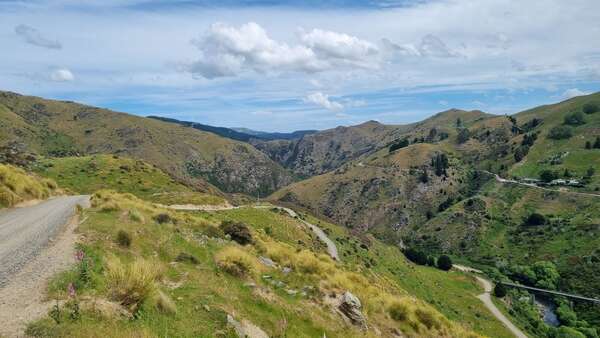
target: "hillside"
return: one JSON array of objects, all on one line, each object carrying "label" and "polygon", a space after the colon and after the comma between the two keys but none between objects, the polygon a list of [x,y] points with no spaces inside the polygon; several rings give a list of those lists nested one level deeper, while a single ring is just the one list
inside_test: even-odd
[{"label": "hillside", "polygon": [[[367,243],[352,239],[344,229],[327,223],[319,222],[336,240],[344,256],[343,262],[335,262],[323,253],[322,245],[301,222],[275,209],[250,207],[214,213],[183,213],[157,208],[133,196],[101,191],[93,195],[93,208],[83,212],[87,220],[80,228],[84,239],[80,245],[81,259],[74,269],[56,277],[50,284],[48,297],[65,301],[56,317],[49,316],[31,324],[26,332],[33,337],[129,336],[135,333],[151,336],[235,336],[234,326],[273,336],[312,337],[325,335],[329,337],[423,336],[434,337],[477,337],[482,334],[498,337],[511,337],[504,328],[488,314],[475,296],[480,291],[472,278],[459,272],[445,272],[429,267],[415,267],[406,261],[398,250],[372,239]],[[251,243],[238,244],[225,234],[227,221],[247,229]],[[337,305],[349,291],[362,304],[350,312]],[[69,284],[74,286],[75,296],[67,294]],[[74,303],[79,311],[73,318]]]},{"label": "hillside", "polygon": [[53,195],[61,193],[56,183],[52,180],[39,177],[26,172],[19,168],[10,165],[0,164],[0,208],[11,207],[20,203],[32,200],[40,200],[45,199]]},{"label": "hillside", "polygon": [[159,169],[142,161],[113,155],[94,155],[90,156],[54,158],[46,158],[38,160],[32,167],[35,172],[41,176],[50,178],[56,182],[62,187],[79,194],[92,194],[96,191],[103,189],[110,189],[123,193],[131,193],[146,200],[167,205],[178,204],[219,205],[224,204],[225,200],[221,193],[215,189],[209,193],[198,192],[181,183],[177,182]]},{"label": "hillside", "polygon": [[221,137],[215,134],[152,119],[144,118],[69,102],[46,100],[1,91],[0,96],[0,146],[10,143],[24,145],[27,151],[55,157],[102,153],[116,154],[143,160],[156,166],[180,181],[202,191],[211,191],[213,185],[225,192],[239,192],[264,195],[291,182],[292,178],[289,173],[262,153],[248,144]]},{"label": "hillside", "polygon": [[348,127],[339,127],[304,136],[297,140],[278,140],[265,142],[253,141],[255,146],[267,154],[275,161],[288,168],[298,175],[305,177],[322,174],[335,169],[343,164],[360,156],[371,152],[386,143],[394,139],[393,134],[398,128],[394,126],[387,126],[374,121],[370,121],[360,125]]},{"label": "hillside", "polygon": [[[510,116],[468,115],[460,111],[449,111],[433,117],[445,121],[445,128],[437,124],[436,131],[425,121],[410,129],[390,146],[358,158],[334,171],[292,184],[273,194],[273,200],[303,207],[353,229],[354,234],[371,233],[388,242],[419,248],[431,253],[452,253],[455,257],[483,267],[498,268],[495,273],[504,278],[521,278],[518,272],[538,261],[554,263],[560,278],[554,287],[598,298],[597,262],[599,195],[600,185],[596,171],[600,166],[600,147],[593,147],[600,134],[600,112],[589,108],[600,103],[600,93],[540,107]],[[527,310],[511,308],[520,314],[523,326],[532,336],[545,336],[545,326]],[[600,312],[583,304],[575,304],[576,316],[587,321],[579,329],[586,331],[586,325],[600,326]],[[497,181],[495,174],[511,179],[534,179],[552,181],[552,185],[537,187]],[[542,214],[546,220],[543,226],[526,227],[524,219],[534,213]],[[448,158],[440,176],[436,175],[441,154]],[[575,187],[564,185],[571,180],[578,183]],[[575,322],[563,320],[564,325],[576,326]]]}]

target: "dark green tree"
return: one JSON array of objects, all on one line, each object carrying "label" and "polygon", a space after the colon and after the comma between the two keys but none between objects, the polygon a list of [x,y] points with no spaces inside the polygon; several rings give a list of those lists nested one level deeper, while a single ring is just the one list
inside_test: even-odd
[{"label": "dark green tree", "polygon": [[505,285],[501,283],[496,283],[495,287],[494,288],[494,295],[499,298],[501,298],[505,297],[507,293],[507,289]]},{"label": "dark green tree", "polygon": [[600,149],[600,136],[597,136],[594,143],[592,147],[595,149]]},{"label": "dark green tree", "polygon": [[577,126],[585,124],[586,122],[584,115],[582,112],[574,112],[565,116],[564,120],[564,124],[573,126]]},{"label": "dark green tree", "polygon": [[446,255],[441,255],[437,260],[437,267],[441,270],[448,271],[451,269],[453,265],[452,261],[450,257]]},{"label": "dark green tree", "polygon": [[555,127],[554,127],[549,131],[548,138],[556,140],[567,139],[571,137],[572,137],[573,133],[571,128],[567,126],[557,126]]},{"label": "dark green tree", "polygon": [[597,112],[600,111],[600,105],[599,105],[596,103],[588,103],[583,106],[582,111],[586,114],[592,114]]},{"label": "dark green tree", "polygon": [[545,216],[541,214],[537,213],[534,212],[527,217],[525,221],[525,224],[531,226],[537,226],[546,224],[547,221]]},{"label": "dark green tree", "polygon": [[548,183],[558,178],[558,176],[555,171],[549,170],[543,170],[540,174],[540,179],[544,182]]},{"label": "dark green tree", "polygon": [[590,141],[586,141],[585,145],[585,149],[589,149],[588,150],[592,149],[592,145]]}]

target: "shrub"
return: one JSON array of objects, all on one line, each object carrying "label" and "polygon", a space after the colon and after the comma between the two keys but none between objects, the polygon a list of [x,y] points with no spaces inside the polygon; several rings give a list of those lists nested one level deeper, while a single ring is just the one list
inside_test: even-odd
[{"label": "shrub", "polygon": [[427,255],[422,251],[413,248],[409,248],[404,251],[404,255],[405,255],[407,259],[419,265],[426,265],[427,263]]},{"label": "shrub", "polygon": [[597,136],[594,143],[592,147],[595,149],[600,149],[600,136]]},{"label": "shrub", "polygon": [[156,215],[152,218],[159,224],[162,224],[172,222],[173,220],[171,216],[169,214],[165,213],[161,213]]},{"label": "shrub", "polygon": [[403,321],[407,320],[410,314],[410,309],[409,305],[404,302],[399,301],[401,300],[396,300],[389,305],[387,310],[391,318],[397,321]]},{"label": "shrub", "polygon": [[221,224],[221,228],[225,234],[230,236],[232,240],[242,245],[246,245],[252,243],[252,235],[248,226],[241,222],[223,221]]},{"label": "shrub", "polygon": [[496,284],[493,291],[494,291],[494,295],[499,298],[502,298],[506,296],[507,292],[506,286],[504,284],[500,283],[496,283]]},{"label": "shrub", "polygon": [[112,258],[107,261],[106,275],[107,283],[110,293],[112,299],[129,308],[135,312],[144,301],[155,294],[157,287],[156,282],[161,274],[161,270],[156,264],[141,259],[137,259],[133,262],[128,264],[123,264],[116,258]]},{"label": "shrub", "polygon": [[532,226],[537,226],[546,224],[547,221],[545,216],[541,214],[537,213],[533,213],[529,215],[525,221],[525,225]]},{"label": "shrub", "polygon": [[558,174],[555,172],[551,170],[543,170],[540,174],[540,179],[544,182],[548,183],[558,178]]},{"label": "shrub", "polygon": [[399,149],[406,147],[410,144],[409,140],[407,138],[403,138],[405,139],[398,140],[391,144],[389,148],[389,152],[392,152]]},{"label": "shrub", "polygon": [[586,114],[593,114],[599,111],[600,111],[600,105],[599,105],[596,103],[588,103],[583,106],[582,111]]},{"label": "shrub", "polygon": [[448,271],[452,268],[453,264],[451,259],[449,256],[445,255],[442,255],[438,258],[437,263],[437,267],[441,270]]},{"label": "shrub", "polygon": [[555,335],[556,338],[586,338],[586,336],[580,332],[573,328],[566,326],[560,326],[557,331]]},{"label": "shrub", "polygon": [[572,137],[573,133],[571,128],[567,126],[556,126],[551,129],[548,134],[548,138],[556,140],[567,139],[571,137]]},{"label": "shrub", "polygon": [[131,244],[132,240],[132,239],[131,235],[127,232],[123,230],[119,230],[117,234],[117,238],[116,239],[118,244],[122,247],[129,248]]},{"label": "shrub", "polygon": [[585,118],[583,113],[579,112],[575,112],[570,114],[569,114],[564,117],[564,124],[566,125],[577,126],[582,125],[586,123]]},{"label": "shrub", "polygon": [[258,264],[255,258],[247,252],[236,246],[229,246],[224,248],[215,255],[215,259],[218,266],[223,270],[237,277],[244,277],[254,275],[258,269]]},{"label": "shrub", "polygon": [[589,150],[592,149],[592,145],[590,141],[586,141],[585,145],[585,149]]}]

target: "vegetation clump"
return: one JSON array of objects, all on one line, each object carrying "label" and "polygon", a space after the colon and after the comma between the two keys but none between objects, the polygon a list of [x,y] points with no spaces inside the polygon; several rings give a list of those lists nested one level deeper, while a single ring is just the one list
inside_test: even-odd
[{"label": "vegetation clump", "polygon": [[396,141],[390,145],[389,150],[389,152],[392,152],[399,149],[406,147],[410,144],[410,141],[406,138],[404,138]]},{"label": "vegetation clump", "polygon": [[259,269],[258,263],[255,257],[251,255],[239,247],[235,246],[229,246],[224,248],[215,255],[215,261],[220,268],[228,273],[237,277],[246,277],[253,276]]},{"label": "vegetation clump", "polygon": [[564,124],[567,125],[573,126],[577,126],[585,124],[586,122],[584,115],[582,112],[574,112],[565,116],[564,120]]},{"label": "vegetation clump", "polygon": [[130,263],[125,264],[118,259],[113,257],[107,261],[106,272],[107,283],[112,299],[129,308],[132,312],[136,312],[143,303],[145,301],[154,295],[157,290],[157,281],[162,273],[161,269],[154,263],[139,258]]},{"label": "vegetation clump", "polygon": [[559,140],[571,138],[573,135],[572,129],[570,127],[566,126],[556,126],[551,129],[548,134],[548,138],[555,140]]},{"label": "vegetation clump", "polygon": [[600,105],[594,102],[590,103],[587,103],[583,106],[582,111],[586,114],[593,114],[599,111],[600,111]]},{"label": "vegetation clump", "polygon": [[501,283],[496,283],[496,284],[493,291],[495,296],[498,298],[502,298],[506,296],[507,294],[507,290],[505,285]]},{"label": "vegetation clump", "polygon": [[445,271],[449,271],[453,266],[453,265],[452,261],[450,257],[446,255],[441,255],[437,260],[437,267],[441,270]]},{"label": "vegetation clump", "polygon": [[121,247],[128,248],[131,246],[132,240],[131,234],[124,230],[119,230],[117,234],[117,242]]},{"label": "vegetation clump", "polygon": [[246,245],[252,243],[252,235],[247,225],[241,222],[223,221],[220,226],[223,231],[226,235],[229,235],[232,240],[242,245]]},{"label": "vegetation clump", "polygon": [[534,212],[527,217],[524,223],[525,225],[530,226],[538,226],[546,224],[547,220],[545,216],[539,213]]}]

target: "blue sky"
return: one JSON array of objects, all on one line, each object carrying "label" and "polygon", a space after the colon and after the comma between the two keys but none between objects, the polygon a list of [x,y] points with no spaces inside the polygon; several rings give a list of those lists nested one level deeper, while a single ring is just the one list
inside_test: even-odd
[{"label": "blue sky", "polygon": [[544,0],[523,2],[510,0],[397,0],[272,1],[260,0],[189,1],[117,0],[52,0],[44,1],[0,0],[0,89],[51,98],[72,100],[140,115],[160,115],[222,126],[251,128],[269,131],[288,131],[302,129],[322,129],[374,120],[396,124],[413,122],[449,108],[477,109],[496,114],[514,113],[524,109],[600,90],[600,2],[593,0]]}]

